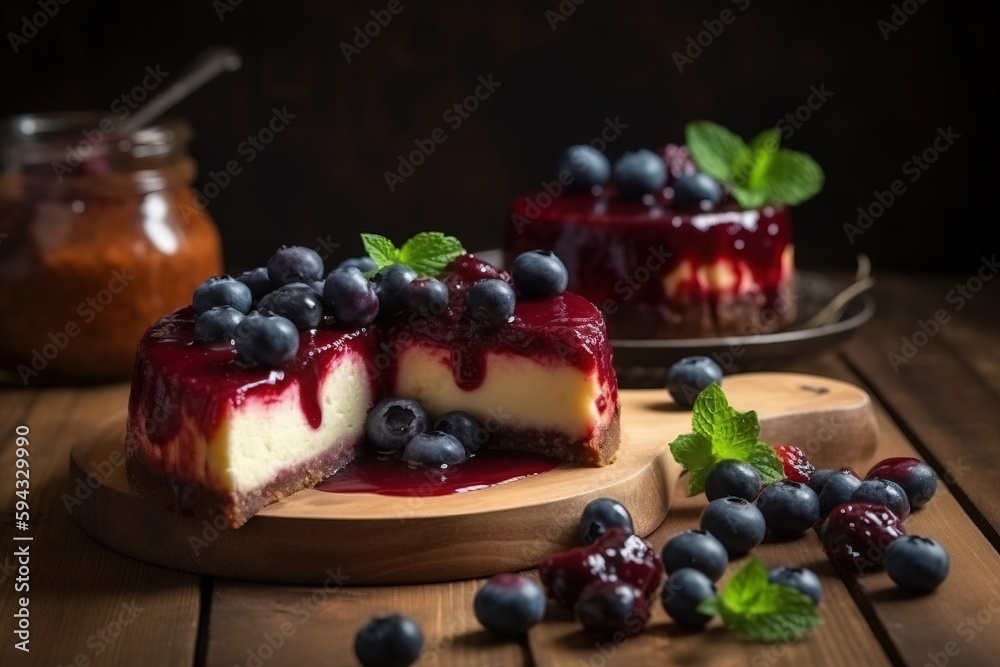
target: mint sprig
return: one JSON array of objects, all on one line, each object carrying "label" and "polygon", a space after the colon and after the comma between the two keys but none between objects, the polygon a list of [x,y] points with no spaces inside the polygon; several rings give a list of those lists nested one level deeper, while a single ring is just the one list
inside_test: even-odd
[{"label": "mint sprig", "polygon": [[739,204],[746,208],[755,208],[765,205],[795,205],[807,200],[819,192],[824,182],[824,173],[815,161],[805,153],[780,148],[780,131],[775,127],[759,133],[748,145],[743,138],[718,124],[708,121],[695,121],[687,125],[685,130],[687,146],[697,167],[717,180],[726,184]]},{"label": "mint sprig", "polygon": [[711,615],[719,615],[727,627],[735,630],[751,641],[775,642],[792,640],[802,636],[820,622],[820,616],[813,601],[803,593],[789,586],[770,582],[767,570],[757,558],[751,558],[742,568],[733,575],[720,595],[701,602],[697,611]]},{"label": "mint sprig", "polygon": [[363,233],[361,237],[365,250],[378,269],[397,263],[406,265],[422,275],[436,277],[452,261],[466,252],[457,238],[438,232],[422,232],[415,235],[405,242],[402,247],[397,248],[390,239],[380,235]]},{"label": "mint sprig", "polygon": [[783,467],[774,449],[759,439],[759,421],[755,411],[741,413],[730,407],[722,388],[716,384],[711,384],[699,393],[693,405],[692,422],[693,433],[678,436],[669,446],[674,459],[688,470],[688,495],[693,496],[704,492],[706,478],[711,467],[720,460],[729,459],[744,461],[756,468],[764,483],[772,483],[784,478]]}]

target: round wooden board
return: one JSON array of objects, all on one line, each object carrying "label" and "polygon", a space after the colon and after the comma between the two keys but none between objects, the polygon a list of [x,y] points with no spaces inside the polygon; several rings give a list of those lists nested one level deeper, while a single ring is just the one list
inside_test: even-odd
[{"label": "round wooden board", "polygon": [[[663,390],[622,390],[622,445],[616,463],[600,468],[563,464],[548,472],[495,487],[459,494],[425,497],[394,497],[363,493],[330,493],[307,489],[266,508],[239,529],[226,528],[223,522],[183,517],[162,510],[131,492],[125,476],[123,446],[124,413],[73,449],[70,466],[76,504],[71,507],[75,519],[92,538],[125,555],[168,568],[213,576],[283,583],[392,584],[433,582],[477,577],[532,568],[549,554],[575,545],[577,520],[585,504],[597,497],[617,498],[631,510],[637,533],[647,535],[664,520],[682,472],[666,446],[678,435],[690,431],[690,411],[677,408]],[[758,411],[764,441],[797,443],[821,466],[844,466],[869,458],[877,443],[877,429],[869,397],[858,387],[828,378],[790,373],[753,373],[728,376],[723,385],[734,408]]]}]

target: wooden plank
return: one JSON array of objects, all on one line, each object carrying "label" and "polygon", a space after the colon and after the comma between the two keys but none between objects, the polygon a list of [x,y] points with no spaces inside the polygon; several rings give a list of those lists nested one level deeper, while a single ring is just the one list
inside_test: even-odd
[{"label": "wooden plank", "polygon": [[483,580],[472,580],[447,584],[383,587],[347,587],[338,567],[332,567],[327,582],[315,587],[261,585],[218,580],[214,587],[205,665],[254,665],[257,658],[268,667],[300,667],[304,665],[334,664],[341,665],[355,664],[353,645],[357,630],[373,616],[388,613],[402,613],[415,618],[424,633],[425,645],[418,665],[471,665],[514,667],[528,664],[524,642],[494,638],[480,626],[473,613],[472,600]]},{"label": "wooden plank", "polygon": [[[843,579],[890,649],[907,665],[941,664],[1000,665],[1000,634],[984,628],[1000,609],[1000,557],[945,484],[939,486],[936,495],[925,508],[913,513],[904,523],[908,533],[930,537],[941,542],[950,553],[951,574],[941,587],[932,594],[922,596],[908,594],[898,589],[884,571],[871,572],[859,577],[847,575]],[[884,396],[874,396],[881,435],[877,459],[892,456],[921,456],[879,402]],[[807,366],[810,370],[848,381],[862,382],[837,359],[827,356]]]},{"label": "wooden plank", "polygon": [[[1000,545],[1000,494],[995,493],[996,480],[1000,477],[1000,458],[997,454],[996,442],[1000,429],[1000,398],[983,376],[972,368],[963,356],[955,352],[943,335],[922,336],[922,327],[931,331],[936,310],[915,311],[905,295],[907,287],[900,285],[894,288],[884,286],[878,294],[880,315],[866,326],[863,333],[844,345],[845,355],[853,370],[872,387],[905,434],[942,475],[969,514],[973,517],[995,546]],[[917,343],[912,350],[905,348],[903,337]],[[945,322],[940,329],[947,330],[951,323]],[[946,296],[941,294],[941,304],[947,304]],[[951,313],[959,318],[961,311]]]},{"label": "wooden plank", "polygon": [[13,616],[20,593],[13,593],[13,580],[8,578],[0,584],[0,633],[5,638],[0,648],[0,664],[64,665],[68,664],[181,666],[193,664],[199,607],[199,583],[197,577],[149,566],[120,556],[91,541],[74,525],[64,502],[64,494],[73,494],[66,477],[71,442],[112,411],[119,409],[127,394],[127,387],[6,392],[0,397],[4,409],[0,434],[0,489],[5,517],[0,536],[2,559],[11,558],[15,531],[9,509],[14,506],[13,423],[30,426],[30,501],[32,509],[30,553],[30,587],[31,651],[29,655],[13,648]]}]

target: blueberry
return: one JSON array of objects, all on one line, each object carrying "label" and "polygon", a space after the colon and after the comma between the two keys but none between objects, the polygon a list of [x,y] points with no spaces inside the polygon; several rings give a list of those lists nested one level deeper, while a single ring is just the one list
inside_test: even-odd
[{"label": "blueberry", "polygon": [[286,318],[292,322],[300,331],[315,328],[320,324],[323,314],[323,306],[321,298],[317,295],[312,287],[304,283],[289,283],[267,294],[258,304],[258,310],[267,311]]},{"label": "blueberry", "polygon": [[568,283],[568,272],[564,264],[553,252],[545,250],[535,250],[522,253],[515,258],[511,267],[511,274],[515,287],[523,298],[541,298],[561,294],[566,290]]},{"label": "blueberry", "polygon": [[634,534],[633,520],[627,509],[619,502],[609,498],[598,498],[588,503],[583,510],[580,523],[580,539],[583,544],[591,544],[612,527],[619,527],[629,534]]},{"label": "blueberry", "polygon": [[403,451],[402,458],[405,462],[411,465],[420,465],[438,468],[452,467],[466,461],[466,450],[458,439],[446,433],[434,431],[427,433],[418,433],[407,443]]},{"label": "blueberry", "polygon": [[463,411],[456,410],[443,414],[434,424],[432,430],[449,434],[458,439],[469,452],[476,452],[488,441],[488,434],[471,415]]},{"label": "blueberry", "polygon": [[665,569],[668,575],[683,568],[692,568],[703,573],[713,581],[717,581],[724,574],[729,562],[728,554],[724,545],[713,535],[701,530],[689,530],[678,534],[669,540],[665,545],[662,551],[662,558]]},{"label": "blueberry", "polygon": [[650,613],[648,601],[644,592],[630,583],[616,580],[600,581],[589,583],[581,592],[574,607],[575,614],[586,632],[593,637],[603,639],[622,638],[632,636],[641,632],[649,618]]},{"label": "blueberry", "polygon": [[324,271],[323,260],[315,250],[301,246],[288,246],[282,245],[267,262],[268,277],[273,287],[278,287],[291,283],[307,283],[322,279]]},{"label": "blueberry", "polygon": [[374,321],[379,311],[379,300],[374,286],[355,266],[336,269],[330,273],[324,284],[323,298],[337,322],[350,327],[360,327],[369,325]]},{"label": "blueberry", "polygon": [[339,269],[352,267],[357,269],[364,273],[371,272],[376,270],[377,266],[373,259],[368,256],[359,256],[361,257],[349,258],[344,260],[335,268]]},{"label": "blueberry", "polygon": [[228,343],[233,339],[237,325],[243,320],[244,314],[229,306],[216,306],[206,311],[198,316],[195,322],[194,335],[195,341],[203,343],[218,342],[224,342]]},{"label": "blueberry", "polygon": [[359,630],[355,639],[354,649],[360,663],[365,667],[407,667],[417,660],[423,648],[424,638],[421,629],[413,619],[399,614],[375,617]]},{"label": "blueberry", "polygon": [[626,152],[613,166],[613,180],[617,184],[619,196],[623,198],[637,198],[643,195],[655,192],[663,188],[667,179],[667,168],[662,158],[648,149],[641,149],[634,152]]},{"label": "blueberry", "polygon": [[764,517],[768,532],[775,537],[797,537],[802,535],[820,519],[820,502],[816,492],[803,483],[785,480],[765,487],[758,497],[756,503],[758,508]]},{"label": "blueberry", "polygon": [[757,507],[745,499],[736,497],[727,497],[711,501],[702,512],[700,519],[700,528],[712,534],[725,546],[730,557],[744,555],[763,541],[766,529],[765,519]]},{"label": "blueberry", "polygon": [[604,154],[588,145],[574,145],[565,150],[559,158],[556,164],[557,174],[562,181],[562,172],[568,172],[571,180],[565,185],[567,192],[579,192],[586,191],[597,185],[604,185],[610,177],[611,171],[610,163]]},{"label": "blueberry", "polygon": [[516,298],[513,290],[509,284],[500,279],[486,279],[475,283],[466,294],[466,304],[469,317],[478,324],[491,328],[500,326],[510,321],[513,316]]},{"label": "blueberry", "polygon": [[268,274],[266,267],[257,267],[241,274],[237,279],[248,287],[251,292],[253,302],[257,302],[273,289]]},{"label": "blueberry", "polygon": [[889,576],[896,584],[905,589],[916,592],[930,592],[942,583],[949,573],[950,561],[948,554],[942,545],[934,540],[913,535],[902,535],[893,541],[884,552],[883,564]]},{"label": "blueberry", "polygon": [[728,496],[736,496],[752,502],[757,496],[761,485],[761,479],[757,470],[750,464],[742,461],[731,459],[725,459],[714,464],[707,475],[705,482],[705,492],[709,501]]},{"label": "blueberry", "polygon": [[716,596],[716,590],[712,580],[701,571],[689,568],[681,568],[670,574],[662,589],[662,602],[667,613],[682,629],[693,630],[702,629],[713,617],[697,611],[697,607],[704,601]]},{"label": "blueberry", "polygon": [[292,321],[280,316],[266,313],[254,312],[243,318],[234,331],[234,337],[237,353],[240,359],[248,363],[255,363],[265,367],[276,368],[285,366],[295,358],[299,345],[299,333]]},{"label": "blueberry", "polygon": [[391,316],[403,311],[405,307],[403,296],[405,286],[418,277],[417,272],[407,266],[400,264],[393,264],[382,269],[373,276],[372,280],[379,303],[379,313],[385,316]]},{"label": "blueberry", "polygon": [[436,315],[444,311],[448,304],[449,298],[448,286],[443,282],[434,278],[425,277],[414,279],[403,288],[403,302],[408,309],[423,316]]},{"label": "blueberry", "polygon": [[890,509],[902,522],[909,514],[911,509],[907,495],[901,486],[892,481],[872,479],[863,481],[854,490],[849,498],[849,502],[862,502],[883,505]]},{"label": "blueberry", "polygon": [[721,202],[723,195],[723,190],[719,183],[705,173],[697,173],[678,178],[672,185],[675,193],[674,200],[675,206],[679,208],[683,207],[696,206],[705,210],[710,210]]},{"label": "blueberry", "polygon": [[325,289],[325,280],[318,280],[307,283],[309,287],[313,290],[314,294],[318,296],[322,302]]},{"label": "blueberry", "polygon": [[846,470],[839,470],[830,475],[819,494],[820,508],[820,516],[825,517],[837,506],[848,502],[855,489],[862,483],[857,476]]},{"label": "blueberry", "polygon": [[690,356],[679,360],[669,368],[667,376],[667,389],[671,396],[678,405],[684,407],[692,407],[697,396],[703,389],[713,383],[721,385],[723,374],[721,366],[708,356]]},{"label": "blueberry", "polygon": [[884,479],[899,484],[907,494],[911,510],[917,510],[926,504],[935,493],[937,486],[937,475],[931,466],[921,460],[911,457],[894,457],[878,462],[867,474],[866,479]]},{"label": "blueberry", "polygon": [[769,571],[769,581],[795,588],[812,599],[816,605],[822,600],[823,588],[820,579],[813,571],[806,568],[790,568],[781,566]]},{"label": "blueberry", "polygon": [[193,305],[197,313],[200,314],[216,306],[229,306],[244,314],[250,311],[252,303],[252,295],[249,286],[228,276],[210,277],[195,289],[193,296]]},{"label": "blueberry", "polygon": [[419,403],[414,400],[388,397],[376,404],[368,414],[366,425],[367,440],[371,449],[378,454],[391,454],[403,451],[409,441],[417,435],[426,431],[429,421],[427,414]]},{"label": "blueberry", "polygon": [[807,484],[811,488],[818,494],[820,494],[832,475],[833,475],[839,471],[836,469],[817,469],[811,476]]},{"label": "blueberry", "polygon": [[476,594],[474,600],[474,609],[476,617],[483,626],[494,633],[506,636],[520,636],[544,618],[546,610],[546,596],[541,586],[533,580],[511,573],[503,573],[491,577]]}]

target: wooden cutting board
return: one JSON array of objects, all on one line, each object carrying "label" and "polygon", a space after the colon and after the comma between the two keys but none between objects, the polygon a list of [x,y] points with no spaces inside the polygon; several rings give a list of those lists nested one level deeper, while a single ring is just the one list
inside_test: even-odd
[{"label": "wooden cutting board", "polygon": [[[215,576],[271,582],[340,585],[423,583],[470,578],[532,568],[548,555],[575,545],[580,512],[595,497],[614,497],[631,510],[637,533],[646,536],[664,520],[682,472],[669,453],[668,445],[677,435],[691,431],[690,412],[673,404],[664,390],[622,390],[622,444],[617,462],[602,468],[563,464],[548,472],[494,487],[452,495],[407,498],[364,493],[330,493],[307,489],[266,508],[238,530],[200,519],[182,517],[160,509],[134,494],[126,481],[123,448],[125,412],[73,449],[70,466],[72,488],[67,497],[80,501],[67,504],[78,523],[92,538],[125,555],[168,568]],[[869,459],[877,444],[877,427],[868,395],[853,385],[822,377],[789,373],[751,373],[726,376],[723,386],[734,409],[758,411],[764,440],[770,443],[791,442],[803,448],[818,467],[840,467]]]}]

